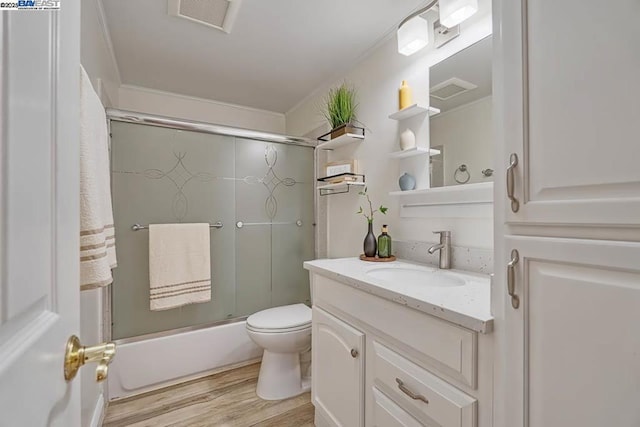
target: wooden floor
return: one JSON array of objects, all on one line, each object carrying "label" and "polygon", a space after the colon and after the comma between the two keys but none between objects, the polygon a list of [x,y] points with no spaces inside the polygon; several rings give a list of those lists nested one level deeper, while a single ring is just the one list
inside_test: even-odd
[{"label": "wooden floor", "polygon": [[282,401],[263,401],[255,393],[259,364],[254,364],[248,366],[217,374],[200,379],[110,403],[103,426],[108,427],[133,426],[137,427],[148,426],[159,427],[176,426],[203,427],[207,426],[228,427],[313,427],[314,408],[310,401],[310,393]]}]

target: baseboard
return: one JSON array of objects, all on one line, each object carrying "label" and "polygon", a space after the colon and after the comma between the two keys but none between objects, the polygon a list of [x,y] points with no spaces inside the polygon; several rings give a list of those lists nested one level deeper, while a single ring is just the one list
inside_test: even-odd
[{"label": "baseboard", "polygon": [[329,422],[326,418],[324,418],[320,412],[316,407],[314,419],[314,423],[315,427],[334,427],[334,424]]},{"label": "baseboard", "polygon": [[105,403],[104,395],[100,394],[96,402],[96,404],[91,421],[90,427],[101,427],[104,419],[106,406]]}]

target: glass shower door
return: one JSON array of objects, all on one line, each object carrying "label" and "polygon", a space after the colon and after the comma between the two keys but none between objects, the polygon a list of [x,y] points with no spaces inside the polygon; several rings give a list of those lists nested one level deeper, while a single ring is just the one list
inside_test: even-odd
[{"label": "glass shower door", "polygon": [[310,148],[236,138],[236,215],[238,219],[236,226],[236,287],[238,312],[247,315],[266,308],[299,302],[309,302],[308,274],[302,268],[303,260],[313,259],[313,157]]},{"label": "glass shower door", "polygon": [[[112,141],[112,187],[118,260],[112,287],[112,333],[114,340],[242,317],[272,306],[309,301],[309,281],[301,262],[313,258],[313,150],[307,147],[281,144],[151,126],[111,121]],[[190,305],[163,311],[150,311],[149,304],[148,230],[132,231],[132,224],[212,222],[223,222],[222,229],[211,228],[212,298],[210,302]]]}]

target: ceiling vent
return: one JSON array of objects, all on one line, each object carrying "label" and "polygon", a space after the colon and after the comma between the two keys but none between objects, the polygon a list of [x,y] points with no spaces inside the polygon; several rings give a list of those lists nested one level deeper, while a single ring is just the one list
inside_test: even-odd
[{"label": "ceiling vent", "polygon": [[168,0],[168,11],[170,15],[179,17],[193,21],[225,32],[230,33],[241,4],[241,0]]},{"label": "ceiling vent", "polygon": [[469,82],[454,77],[449,79],[430,88],[430,96],[440,100],[445,101],[461,94],[477,88],[477,86]]}]

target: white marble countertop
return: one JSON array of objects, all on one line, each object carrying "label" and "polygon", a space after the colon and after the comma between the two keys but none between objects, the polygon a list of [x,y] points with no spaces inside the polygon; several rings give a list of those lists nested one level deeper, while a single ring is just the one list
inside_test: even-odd
[{"label": "white marble countertop", "polygon": [[[321,259],[304,262],[305,269],[369,293],[443,319],[466,328],[483,333],[491,332],[493,328],[493,319],[490,308],[490,279],[488,275],[457,270],[439,270],[430,266],[402,260],[385,263],[375,263],[362,261],[357,258],[343,258],[339,259]],[[433,286],[426,284],[408,281],[385,280],[373,277],[366,273],[379,268],[421,270],[432,277],[435,283],[439,274],[464,280],[464,286]],[[392,277],[395,272],[386,272]]]}]

